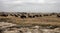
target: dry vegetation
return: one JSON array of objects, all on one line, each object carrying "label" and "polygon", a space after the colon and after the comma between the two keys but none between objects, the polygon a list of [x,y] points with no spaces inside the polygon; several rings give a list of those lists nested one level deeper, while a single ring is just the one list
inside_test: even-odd
[{"label": "dry vegetation", "polygon": [[36,13],[6,13],[0,12],[0,22],[4,22],[15,23],[19,25],[26,26],[39,25],[51,25],[60,26],[60,17],[59,13],[52,13],[48,14]]},{"label": "dry vegetation", "polygon": [[25,12],[21,13],[17,12],[12,13],[0,12],[0,33],[60,33],[60,13],[44,13],[46,14],[42,13],[23,13]]}]

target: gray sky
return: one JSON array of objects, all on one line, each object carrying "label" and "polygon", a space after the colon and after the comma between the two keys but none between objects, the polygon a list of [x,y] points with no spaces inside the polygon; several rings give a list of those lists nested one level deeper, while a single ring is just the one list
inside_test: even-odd
[{"label": "gray sky", "polygon": [[0,0],[0,11],[9,12],[60,12],[60,0]]}]

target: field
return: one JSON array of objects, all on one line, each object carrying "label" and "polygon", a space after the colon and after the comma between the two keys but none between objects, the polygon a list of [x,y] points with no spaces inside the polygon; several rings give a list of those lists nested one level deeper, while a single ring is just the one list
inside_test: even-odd
[{"label": "field", "polygon": [[60,13],[8,13],[2,12],[4,13],[0,12],[0,33],[60,33]]},{"label": "field", "polygon": [[[47,16],[47,15],[40,17],[28,18],[30,17],[24,18],[22,18],[14,16],[8,15],[10,16],[4,17],[6,16],[0,16],[0,21],[2,22],[6,22],[13,23],[24,26],[28,26],[41,25],[49,25],[56,26],[60,26],[60,17],[57,17],[57,15]],[[30,12],[30,14],[31,14],[31,13]],[[44,15],[44,14],[43,13],[43,15]]]}]

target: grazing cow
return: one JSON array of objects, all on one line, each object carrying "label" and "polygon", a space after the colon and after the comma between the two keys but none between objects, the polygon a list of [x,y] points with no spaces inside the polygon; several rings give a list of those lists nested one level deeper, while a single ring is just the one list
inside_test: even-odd
[{"label": "grazing cow", "polygon": [[49,14],[49,16],[52,16],[52,14]]},{"label": "grazing cow", "polygon": [[18,15],[13,15],[16,17],[18,17]]},{"label": "grazing cow", "polygon": [[19,16],[22,14],[17,14]]},{"label": "grazing cow", "polygon": [[51,13],[52,15],[56,15],[56,13]]},{"label": "grazing cow", "polygon": [[35,17],[39,17],[39,15],[34,15]]},{"label": "grazing cow", "polygon": [[27,16],[30,18],[35,18],[35,16]]},{"label": "grazing cow", "polygon": [[7,16],[9,15],[7,14],[1,14],[0,16],[8,17]]},{"label": "grazing cow", "polygon": [[24,32],[20,30],[19,32],[22,33]]},{"label": "grazing cow", "polygon": [[35,18],[35,16],[31,16],[34,18]]},{"label": "grazing cow", "polygon": [[22,18],[26,18],[26,16],[24,15],[19,16]]},{"label": "grazing cow", "polygon": [[32,16],[27,16],[30,18],[32,18]]},{"label": "grazing cow", "polygon": [[39,17],[42,17],[42,15],[39,15]]},{"label": "grazing cow", "polygon": [[49,29],[54,29],[58,27],[59,26],[48,26]]},{"label": "grazing cow", "polygon": [[3,33],[3,31],[4,30],[0,29],[0,33]]},{"label": "grazing cow", "polygon": [[12,16],[14,16],[14,14],[9,14]]},{"label": "grazing cow", "polygon": [[43,16],[50,16],[48,14],[44,14]]},{"label": "grazing cow", "polygon": [[60,17],[60,15],[57,15],[57,17]]}]

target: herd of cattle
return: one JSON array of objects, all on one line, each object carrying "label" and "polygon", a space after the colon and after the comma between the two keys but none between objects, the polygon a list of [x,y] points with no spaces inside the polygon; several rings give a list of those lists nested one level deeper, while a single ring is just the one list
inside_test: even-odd
[{"label": "herd of cattle", "polygon": [[37,13],[0,13],[0,16],[8,17],[9,16],[13,16],[23,18],[31,18],[40,17],[47,16],[51,16],[56,15],[54,16],[60,17],[60,13],[51,13],[47,14]]}]

